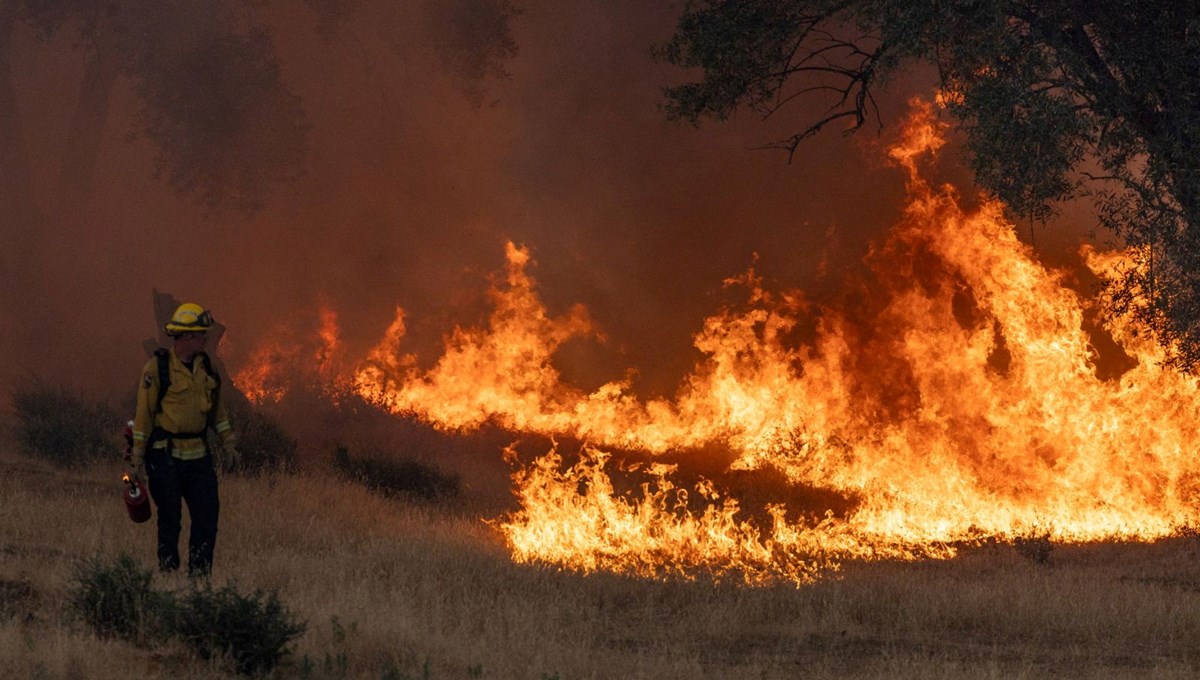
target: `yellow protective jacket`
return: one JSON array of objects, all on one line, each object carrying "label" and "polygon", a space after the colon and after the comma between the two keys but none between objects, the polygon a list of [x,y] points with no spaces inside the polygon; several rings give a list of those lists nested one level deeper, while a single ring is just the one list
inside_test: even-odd
[{"label": "yellow protective jacket", "polygon": [[[162,400],[161,411],[156,414],[160,383],[157,357],[153,357],[144,365],[137,393],[137,403],[133,425],[132,465],[139,466],[143,463],[147,445],[156,426],[169,433],[201,433],[208,427],[212,413],[211,425],[221,438],[223,445],[232,445],[234,438],[225,403],[217,388],[217,380],[206,371],[199,356],[194,358],[190,369],[180,360],[173,349],[168,352],[169,387]],[[173,438],[171,450],[174,457],[184,460],[202,458],[206,452],[204,440],[197,438]],[[165,449],[167,440],[155,440],[154,449]]]}]

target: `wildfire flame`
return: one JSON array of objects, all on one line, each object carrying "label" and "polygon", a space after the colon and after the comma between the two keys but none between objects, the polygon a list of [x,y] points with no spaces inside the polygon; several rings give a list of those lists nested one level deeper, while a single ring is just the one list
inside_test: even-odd
[{"label": "wildfire flame", "polygon": [[301,341],[295,330],[282,325],[272,331],[273,340],[259,346],[245,363],[233,376],[234,383],[253,402],[259,404],[279,402],[296,383],[326,384],[338,379],[343,351],[337,313],[323,300],[318,308],[319,325],[315,338]]},{"label": "wildfire flame", "polygon": [[[507,278],[490,291],[495,310],[484,328],[454,330],[437,365],[424,372],[400,350],[405,330],[403,310],[351,378],[354,390],[395,412],[415,415],[446,429],[471,429],[490,421],[512,430],[587,441],[571,465],[554,449],[513,475],[520,510],[498,522],[517,560],[540,560],[586,570],[734,574],[750,583],[783,578],[803,582],[841,560],[953,556],[956,544],[986,536],[1012,538],[1038,531],[1057,541],[1160,538],[1197,521],[1200,478],[1192,443],[1200,440],[1198,379],[1164,368],[1162,350],[1130,318],[1100,318],[1097,330],[1085,329],[1091,303],[1064,285],[1064,275],[1040,264],[1031,249],[1019,241],[995,200],[965,212],[952,188],[930,186],[918,165],[943,143],[931,106],[919,105],[890,155],[907,174],[909,198],[902,220],[868,257],[877,278],[858,308],[815,308],[798,292],[771,293],[753,271],[725,283],[748,291],[745,307],[724,309],[705,320],[693,343],[703,356],[672,399],[642,401],[626,378],[587,393],[565,383],[550,361],[556,349],[570,338],[597,333],[584,308],[552,319],[537,295],[526,250],[509,243]],[[799,499],[746,507],[714,478],[682,484],[677,465],[661,461],[716,445],[733,453],[727,471],[780,473]],[[1092,333],[1108,334],[1133,366],[1116,376],[1100,377]],[[1129,264],[1126,256],[1084,248],[1084,262],[1101,277]],[[795,340],[800,321],[815,316],[816,334],[810,343]],[[645,452],[653,462],[615,463],[616,450]],[[843,502],[814,505],[813,490]]]}]

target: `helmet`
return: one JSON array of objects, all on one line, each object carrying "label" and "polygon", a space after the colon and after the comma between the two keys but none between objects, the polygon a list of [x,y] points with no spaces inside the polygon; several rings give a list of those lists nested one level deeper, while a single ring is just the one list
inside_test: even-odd
[{"label": "helmet", "polygon": [[213,319],[210,313],[199,305],[192,303],[186,303],[179,306],[174,313],[171,319],[164,327],[167,335],[173,337],[185,332],[206,331],[213,323]]}]

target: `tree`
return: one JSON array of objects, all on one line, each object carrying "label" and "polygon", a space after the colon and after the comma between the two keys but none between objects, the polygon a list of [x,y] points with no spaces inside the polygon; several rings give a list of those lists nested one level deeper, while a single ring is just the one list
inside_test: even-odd
[{"label": "tree", "polygon": [[1005,202],[1015,214],[1045,220],[1061,201],[1086,195],[1096,206],[1099,219],[1135,254],[1134,265],[1111,283],[1107,295],[1115,312],[1136,314],[1156,333],[1172,364],[1190,371],[1200,365],[1200,171],[1200,9],[1195,2],[1159,3],[1130,0],[782,0],[693,0],[686,8],[670,41],[658,49],[661,58],[680,67],[702,69],[701,79],[665,90],[668,116],[696,123],[707,117],[723,119],[744,107],[768,116],[796,99],[816,100],[828,107],[822,117],[802,122],[794,135],[773,145],[792,153],[804,139],[841,120],[853,131],[880,117],[872,95],[898,70],[923,62],[935,66],[940,78],[940,99],[965,132],[968,157],[979,184]]},{"label": "tree", "polygon": [[[248,214],[259,210],[274,187],[287,183],[303,172],[308,124],[300,99],[282,77],[271,27],[263,16],[264,0],[0,0],[0,154],[0,199],[26,217],[38,214],[32,203],[30,154],[22,142],[21,113],[10,66],[18,24],[31,25],[42,42],[64,36],[84,57],[76,107],[65,136],[55,203],[60,206],[85,205],[91,188],[114,87],[123,78],[131,81],[140,105],[136,133],[154,143],[158,173],[178,194],[195,200],[207,211],[228,207]],[[426,10],[437,33],[433,44],[446,69],[469,97],[480,97],[480,80],[505,76],[504,63],[517,52],[508,25],[519,12],[506,0],[456,0],[451,3],[429,0]],[[315,19],[315,30],[329,43],[356,12],[366,11],[368,4],[347,0],[301,0]],[[380,14],[412,21],[411,13],[392,2],[371,3]]]},{"label": "tree", "polygon": [[[437,45],[440,58],[468,94],[481,93],[478,80],[503,75],[503,63],[516,52],[507,24],[518,12],[505,0],[456,0],[448,10],[440,0],[413,3],[304,0],[290,5],[291,14],[274,13],[265,0],[0,0],[0,315],[10,327],[29,328],[42,310],[20,291],[48,287],[33,280],[41,273],[39,242],[46,244],[68,226],[78,226],[87,210],[105,136],[113,110],[136,111],[136,118],[125,134],[149,141],[155,152],[155,176],[209,215],[231,211],[248,216],[262,209],[275,191],[304,173],[310,126],[301,100],[284,78],[274,41],[281,30],[305,30],[303,21],[310,21],[329,49],[342,27],[363,12],[391,19],[399,29],[423,13],[437,15],[444,39]],[[71,48],[82,56],[80,69],[67,82],[78,89],[60,152],[37,148],[24,136],[28,122],[38,115],[21,96],[22,75],[13,66],[38,54],[37,47]],[[57,170],[57,184],[51,187],[36,187],[34,181]],[[115,95],[132,92],[135,102],[113,102]]]},{"label": "tree", "polygon": [[445,71],[452,77],[463,94],[477,106],[481,104],[485,94],[483,84],[490,79],[506,79],[509,75],[504,65],[517,54],[517,45],[511,34],[511,23],[520,12],[509,0],[443,0],[434,7],[430,23],[435,51]]},{"label": "tree", "polygon": [[[140,101],[140,130],[157,148],[157,170],[179,194],[195,199],[210,210],[224,204],[248,212],[259,207],[273,185],[290,180],[302,170],[307,124],[298,98],[282,80],[269,32],[244,9],[255,4],[250,0],[226,0],[202,3],[154,0],[6,0],[0,7],[0,139],[20,147],[21,132],[11,73],[5,67],[14,48],[13,33],[19,21],[33,27],[43,42],[64,33],[84,58],[77,103],[68,128],[60,164],[56,204],[70,209],[82,207],[89,197],[115,85],[121,77],[131,79]],[[28,200],[32,170],[24,147],[7,169],[3,195],[13,200]]]},{"label": "tree", "polygon": [[[0,179],[0,284],[0,313],[19,329],[27,329],[39,313],[37,301],[17,291],[44,288],[41,246],[86,215],[117,83],[128,79],[138,98],[136,133],[154,144],[156,174],[181,196],[194,200],[210,213],[227,207],[247,214],[260,208],[272,189],[303,172],[307,123],[299,99],[282,79],[269,32],[249,11],[255,0],[182,1],[178,0],[0,0]],[[83,56],[77,95],[56,165],[58,184],[47,190],[35,186],[35,157],[44,164],[50,154],[26,147],[25,123],[39,112],[22,109],[17,75],[12,68],[18,49],[31,47],[29,38],[17,40],[19,27],[30,29],[38,42],[69,45]],[[39,205],[38,195],[52,198]]]}]

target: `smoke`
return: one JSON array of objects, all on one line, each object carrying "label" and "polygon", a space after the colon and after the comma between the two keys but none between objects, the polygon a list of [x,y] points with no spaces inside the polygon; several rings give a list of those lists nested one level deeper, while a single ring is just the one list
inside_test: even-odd
[{"label": "smoke", "polygon": [[[840,286],[841,272],[861,261],[872,235],[894,223],[903,189],[900,175],[879,165],[871,131],[848,138],[830,132],[805,143],[789,165],[782,154],[752,148],[792,132],[800,107],[765,123],[750,114],[699,128],[664,121],[660,88],[688,76],[651,60],[649,47],[670,37],[677,9],[631,1],[511,4],[498,0],[421,3],[371,2],[355,9],[341,2],[277,3],[263,10],[278,54],[282,78],[298,94],[310,125],[306,173],[274,193],[254,216],[202,210],[155,179],[155,148],[137,132],[138,100],[130,82],[119,82],[112,98],[93,199],[75,223],[46,225],[29,246],[33,254],[10,297],[24,310],[5,333],[6,381],[31,373],[105,394],[131,391],[144,356],[142,341],[156,334],[151,289],[208,306],[228,330],[220,353],[232,365],[266,338],[313,332],[322,299],[337,312],[347,353],[357,357],[379,339],[399,304],[406,312],[408,349],[428,363],[454,324],[476,324],[487,313],[487,277],[502,269],[506,239],[530,248],[543,299],[555,315],[582,302],[605,337],[568,343],[558,357],[565,376],[586,388],[636,369],[635,387],[648,394],[671,392],[694,360],[691,339],[702,319],[717,306],[723,280],[752,266],[769,281],[819,292]],[[52,205],[61,136],[75,107],[74,88],[48,85],[79,82],[82,59],[66,34],[39,41],[30,28],[18,28],[12,42],[12,70],[42,205]],[[894,85],[881,102],[886,123],[896,121],[902,100],[930,84],[926,73]],[[952,179],[966,180],[960,168],[949,168]]]}]

